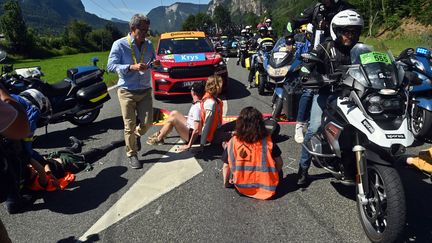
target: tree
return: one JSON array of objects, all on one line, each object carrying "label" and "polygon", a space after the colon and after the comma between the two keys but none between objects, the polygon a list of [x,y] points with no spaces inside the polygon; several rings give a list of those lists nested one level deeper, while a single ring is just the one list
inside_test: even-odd
[{"label": "tree", "polygon": [[231,25],[231,16],[229,11],[221,5],[219,5],[215,8],[214,13],[213,20],[217,26],[219,30],[224,30]]},{"label": "tree", "polygon": [[83,21],[74,20],[65,28],[65,32],[64,37],[68,39],[64,40],[66,44],[70,47],[85,51],[86,51],[93,48],[89,40],[89,35],[92,31],[92,27]]},{"label": "tree", "polygon": [[182,30],[187,31],[189,31],[196,30],[195,17],[195,15],[189,15],[183,23],[182,26]]},{"label": "tree", "polygon": [[8,0],[3,6],[4,10],[4,14],[0,18],[0,25],[4,35],[12,51],[21,54],[27,55],[31,51],[34,46],[35,41],[34,36],[29,34],[26,24],[23,18],[21,9],[18,2],[15,0]]}]

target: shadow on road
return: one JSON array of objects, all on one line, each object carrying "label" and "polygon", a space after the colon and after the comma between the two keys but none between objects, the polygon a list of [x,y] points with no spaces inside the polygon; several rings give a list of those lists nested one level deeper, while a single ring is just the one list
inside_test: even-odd
[{"label": "shadow on road", "polygon": [[86,240],[85,241],[81,241],[76,238],[77,237],[72,236],[62,239],[56,242],[59,243],[91,243],[100,241],[100,238],[98,234],[93,234],[89,236],[88,236]]},{"label": "shadow on road", "polygon": [[47,209],[54,212],[65,214],[75,214],[84,212],[95,209],[108,199],[109,196],[118,191],[126,185],[128,180],[120,176],[127,171],[127,168],[123,166],[113,166],[105,169],[100,172],[94,177],[74,182],[69,185],[70,190],[57,191],[45,194],[43,198],[45,203],[34,205],[32,209],[36,211],[37,210]]},{"label": "shadow on road", "polygon": [[229,78],[229,87],[227,92],[225,95],[225,99],[228,100],[236,100],[244,98],[251,95],[251,94],[245,85],[247,82],[246,80],[243,82],[240,81],[232,78]]},{"label": "shadow on road", "polygon": [[404,242],[432,242],[432,212],[431,208],[432,204],[432,182],[425,175],[413,168],[402,167],[399,171],[404,185],[407,209],[407,225],[404,237]]},{"label": "shadow on road", "polygon": [[40,135],[36,138],[33,144],[33,148],[43,148],[47,149],[50,148],[54,148],[65,147],[69,145],[69,136],[74,136],[81,140],[89,140],[95,135],[104,133],[111,129],[112,130],[123,130],[123,121],[121,116],[106,119],[96,122],[84,127],[77,127],[69,128],[62,130],[50,132],[48,126],[48,133]]}]

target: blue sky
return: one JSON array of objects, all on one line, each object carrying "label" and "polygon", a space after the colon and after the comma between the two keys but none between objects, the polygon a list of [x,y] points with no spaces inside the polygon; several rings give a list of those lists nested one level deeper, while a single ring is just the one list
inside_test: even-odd
[{"label": "blue sky", "polygon": [[146,14],[152,9],[162,5],[164,6],[168,6],[176,2],[186,2],[193,3],[208,4],[210,0],[184,0],[186,1],[178,0],[126,0],[81,0],[87,12],[95,14],[102,18],[108,19],[115,18],[121,19],[129,21],[132,15],[136,13],[141,13]]}]

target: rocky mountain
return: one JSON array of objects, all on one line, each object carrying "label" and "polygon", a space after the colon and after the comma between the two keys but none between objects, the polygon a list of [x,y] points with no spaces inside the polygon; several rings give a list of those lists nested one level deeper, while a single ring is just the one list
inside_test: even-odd
[{"label": "rocky mountain", "polygon": [[206,12],[209,6],[205,4],[179,3],[175,3],[169,6],[162,6],[152,9],[147,15],[151,22],[151,28],[152,30],[160,33],[180,30],[183,23],[186,18],[190,15],[194,15],[200,12]]},{"label": "rocky mountain", "polygon": [[[63,32],[64,28],[70,21],[75,19],[84,21],[94,28],[103,28],[109,21],[98,17],[98,16],[86,12],[84,6],[80,0],[18,0],[22,10],[23,15],[27,25],[39,33],[55,33],[55,34]],[[120,30],[125,32],[129,29],[127,24],[116,21],[115,24]],[[0,5],[1,6],[8,0],[0,0]],[[4,10],[0,7],[0,16]]]},{"label": "rocky mountain", "polygon": [[267,8],[262,0],[213,0],[209,2],[208,14],[213,15],[215,8],[220,5],[230,10],[230,13],[233,15],[248,13],[253,13],[259,16],[263,15],[266,11]]}]

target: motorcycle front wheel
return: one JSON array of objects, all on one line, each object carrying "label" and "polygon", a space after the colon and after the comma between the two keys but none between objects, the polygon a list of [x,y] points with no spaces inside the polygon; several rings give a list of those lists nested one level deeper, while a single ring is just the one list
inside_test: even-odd
[{"label": "motorcycle front wheel", "polygon": [[276,97],[274,103],[273,102],[272,118],[276,120],[278,120],[278,119],[281,114],[283,106],[283,99],[282,99],[278,97]]},{"label": "motorcycle front wheel", "polygon": [[359,198],[357,197],[357,207],[361,223],[366,234],[371,242],[393,242],[399,239],[403,231],[406,221],[406,213],[405,194],[399,174],[393,167],[377,165],[377,164],[367,164],[368,182],[362,182],[368,184],[369,192],[366,196],[367,203],[364,204],[360,202]]},{"label": "motorcycle front wheel", "polygon": [[100,112],[100,109],[95,109],[97,110],[93,110],[80,116],[73,116],[69,121],[73,124],[79,126],[85,126],[90,124],[94,121],[95,121],[98,116]]},{"label": "motorcycle front wheel", "polygon": [[414,106],[412,111],[411,124],[413,135],[418,139],[430,139],[432,134],[432,112],[417,106]]}]

